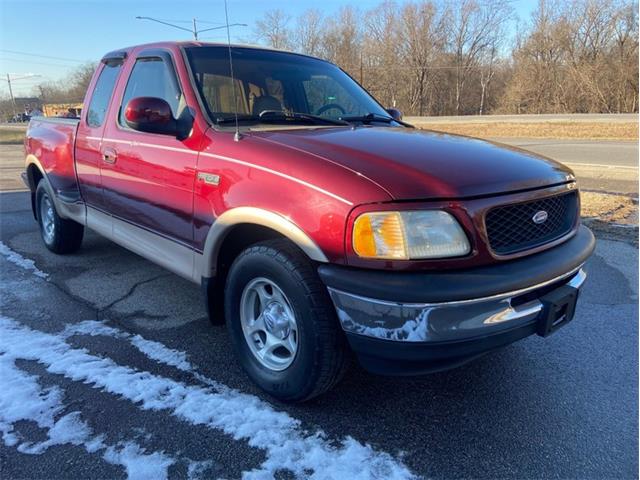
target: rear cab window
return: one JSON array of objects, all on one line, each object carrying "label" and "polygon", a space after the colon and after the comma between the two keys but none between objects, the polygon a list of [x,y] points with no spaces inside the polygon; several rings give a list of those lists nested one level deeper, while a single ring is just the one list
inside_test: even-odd
[{"label": "rear cab window", "polygon": [[109,62],[104,64],[94,88],[87,112],[86,119],[87,125],[94,128],[100,127],[103,123],[110,105],[110,101],[122,66],[122,62]]}]

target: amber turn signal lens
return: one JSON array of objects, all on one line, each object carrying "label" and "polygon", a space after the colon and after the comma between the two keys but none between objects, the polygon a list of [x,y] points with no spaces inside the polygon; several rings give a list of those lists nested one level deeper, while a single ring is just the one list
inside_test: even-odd
[{"label": "amber turn signal lens", "polygon": [[358,217],[354,225],[353,236],[353,246],[355,251],[359,256],[372,258],[407,259],[402,220],[398,212],[375,212],[364,214]]}]

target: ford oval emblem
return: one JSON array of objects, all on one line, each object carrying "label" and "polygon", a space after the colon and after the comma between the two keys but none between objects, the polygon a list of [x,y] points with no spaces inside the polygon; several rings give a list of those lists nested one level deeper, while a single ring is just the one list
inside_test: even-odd
[{"label": "ford oval emblem", "polygon": [[536,212],[534,216],[532,217],[532,221],[536,224],[541,224],[545,222],[548,218],[548,214],[546,211],[542,210],[537,212]]}]

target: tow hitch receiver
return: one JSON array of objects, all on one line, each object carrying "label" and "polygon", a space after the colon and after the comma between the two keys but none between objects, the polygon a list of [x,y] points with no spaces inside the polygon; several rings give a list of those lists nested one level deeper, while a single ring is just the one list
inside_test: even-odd
[{"label": "tow hitch receiver", "polygon": [[574,316],[579,290],[567,285],[565,285],[544,296],[540,299],[544,306],[541,317],[538,323],[537,334],[543,337],[547,337],[572,320]]}]

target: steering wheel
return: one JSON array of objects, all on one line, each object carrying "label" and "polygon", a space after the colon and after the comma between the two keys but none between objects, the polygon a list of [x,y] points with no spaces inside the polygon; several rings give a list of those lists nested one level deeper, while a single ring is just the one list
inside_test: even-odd
[{"label": "steering wheel", "polygon": [[325,112],[331,109],[336,109],[340,111],[343,115],[347,113],[346,112],[344,108],[338,104],[334,103],[330,103],[325,105],[321,107],[316,111],[315,115],[320,115]]}]

